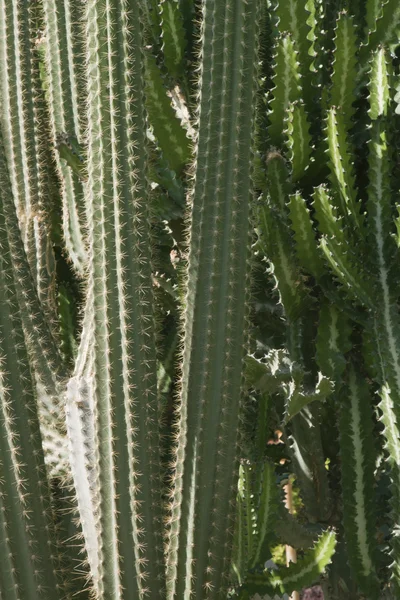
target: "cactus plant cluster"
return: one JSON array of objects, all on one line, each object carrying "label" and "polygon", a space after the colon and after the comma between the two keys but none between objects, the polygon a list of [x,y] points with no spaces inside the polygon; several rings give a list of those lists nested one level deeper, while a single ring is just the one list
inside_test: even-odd
[{"label": "cactus plant cluster", "polygon": [[[326,600],[380,600],[400,597],[400,315],[399,310],[400,174],[396,155],[400,125],[400,0],[36,0],[0,0],[0,600],[60,600],[78,595],[96,600],[282,598],[320,582]],[[270,567],[275,550],[284,543],[297,549],[297,563]],[[282,502],[287,481],[294,482],[296,514],[289,513]]]}]

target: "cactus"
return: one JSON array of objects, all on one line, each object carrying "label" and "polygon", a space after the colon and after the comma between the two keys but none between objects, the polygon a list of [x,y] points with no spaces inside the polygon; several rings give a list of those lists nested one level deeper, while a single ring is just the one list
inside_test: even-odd
[{"label": "cactus", "polygon": [[64,239],[68,256],[77,272],[82,276],[86,269],[87,253],[85,234],[85,209],[82,183],[78,175],[71,171],[55,150],[59,135],[66,132],[82,143],[83,131],[86,126],[85,95],[86,93],[83,72],[83,33],[82,11],[78,2],[67,0],[57,3],[53,0],[45,0],[43,6],[44,38],[43,42],[46,67],[46,89],[49,106],[53,152],[62,187],[61,197],[62,201],[62,222]]},{"label": "cactus", "polygon": [[287,569],[272,572],[271,574],[264,573],[249,575],[246,586],[248,591],[252,593],[264,594],[268,593],[273,594],[276,588],[282,593],[290,593],[297,589],[301,589],[310,579],[310,573],[314,572],[318,575],[330,560],[333,554],[336,541],[334,532],[327,530],[318,540],[313,549],[308,552],[304,557],[301,562],[292,565]]},{"label": "cactus", "polygon": [[[167,597],[186,597],[192,588],[196,597],[201,597],[203,589],[211,597],[217,597],[229,570],[229,550],[232,544],[237,453],[236,444],[240,410],[241,368],[243,357],[246,289],[240,282],[249,277],[248,252],[250,227],[249,202],[250,198],[249,179],[254,92],[256,66],[258,1],[237,4],[234,15],[231,1],[206,3],[203,8],[202,43],[202,72],[198,94],[199,100],[197,154],[193,165],[194,185],[191,199],[192,209],[186,302],[183,328],[184,336],[181,401],[176,429],[177,443],[171,512],[171,527],[167,563]],[[222,63],[218,58],[221,54],[227,58]],[[206,462],[210,470],[205,471],[202,467]]]},{"label": "cactus", "polygon": [[47,598],[57,600],[61,597],[62,588],[58,579],[58,551],[42,445],[35,395],[35,383],[29,360],[29,353],[18,303],[16,284],[18,273],[13,266],[13,252],[9,239],[9,230],[5,213],[5,197],[10,194],[10,185],[5,159],[4,147],[0,137],[0,247],[1,251],[0,290],[2,305],[0,320],[0,462],[2,475],[0,482],[0,543],[2,555],[1,568],[1,594],[6,598],[25,598],[40,599],[45,593]]},{"label": "cactus", "polygon": [[[395,156],[398,144],[399,1],[243,0],[89,0],[82,4],[78,0],[0,1],[0,593],[2,600],[61,600],[82,592],[98,600],[251,598],[254,594],[284,597],[318,581],[331,599],[398,597],[400,588],[400,330],[398,264],[400,220],[396,195],[400,182]],[[298,552],[297,564],[269,566],[277,544],[291,544]],[[282,491],[294,477],[295,515],[283,506]]]}]

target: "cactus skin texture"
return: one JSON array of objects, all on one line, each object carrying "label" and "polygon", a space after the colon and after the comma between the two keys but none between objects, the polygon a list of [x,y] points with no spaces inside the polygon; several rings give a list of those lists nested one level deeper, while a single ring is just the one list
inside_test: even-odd
[{"label": "cactus skin texture", "polygon": [[201,72],[198,96],[199,103],[197,152],[193,168],[192,214],[187,289],[183,331],[184,344],[179,419],[176,425],[177,448],[175,462],[176,470],[172,503],[172,521],[168,553],[167,598],[223,598],[230,549],[232,542],[233,508],[236,491],[237,455],[236,441],[238,428],[246,307],[246,292],[243,282],[248,282],[249,272],[248,251],[250,224],[250,158],[252,123],[252,105],[255,93],[258,0],[227,2],[207,1],[202,3],[203,17],[201,36]]},{"label": "cactus skin texture", "polygon": [[[58,135],[65,132],[81,141],[86,123],[85,99],[86,95],[83,63],[84,53],[82,11],[81,3],[75,0],[63,0],[59,2],[52,0],[43,0],[43,16],[45,25],[44,46],[47,71],[46,81],[52,134],[52,147],[56,147]],[[58,153],[53,151],[61,183],[62,217],[64,239],[68,256],[77,272],[82,276],[85,272],[87,260],[86,234],[86,218],[83,189],[79,176],[72,171],[64,160],[60,160]]]},{"label": "cactus skin texture", "polygon": [[58,552],[53,525],[49,489],[44,461],[35,394],[35,384],[29,363],[28,354],[18,303],[18,296],[15,281],[18,275],[13,267],[13,259],[4,207],[6,195],[10,196],[10,184],[5,158],[4,146],[0,135],[0,296],[1,300],[0,323],[0,547],[1,554],[0,569],[0,591],[5,600],[24,598],[35,600],[60,600],[61,592],[57,578]]},{"label": "cactus skin texture", "polygon": [[43,305],[46,309],[46,317],[50,322],[55,320],[55,266],[50,236],[49,210],[49,160],[47,132],[45,117],[44,94],[41,88],[39,72],[39,52],[29,32],[38,26],[39,12],[34,3],[24,5],[18,2],[5,2],[0,5],[1,23],[0,57],[5,66],[2,72],[0,87],[1,106],[0,118],[5,136],[4,141],[14,199],[17,209],[18,218],[29,263]]},{"label": "cactus skin texture", "polygon": [[111,3],[90,1],[85,10],[88,93],[87,182],[85,189],[89,228],[89,264],[87,316],[92,337],[88,340],[93,352],[91,376],[94,426],[93,437],[96,479],[93,502],[98,536],[98,579],[94,582],[99,598],[134,598],[162,596],[163,574],[161,524],[161,501],[158,447],[157,389],[151,280],[146,170],[147,165],[141,17],[140,5],[116,1]]},{"label": "cactus skin texture", "polygon": [[[400,317],[399,308],[400,176],[395,156],[398,149],[400,0],[84,0],[0,0],[0,600],[71,600],[79,593],[97,600],[185,600],[250,599],[254,593],[283,597],[319,581],[328,600],[378,600],[400,596]],[[299,551],[296,565],[269,568],[277,544],[289,544]],[[296,513],[290,514],[280,500],[287,481],[293,482]]]}]

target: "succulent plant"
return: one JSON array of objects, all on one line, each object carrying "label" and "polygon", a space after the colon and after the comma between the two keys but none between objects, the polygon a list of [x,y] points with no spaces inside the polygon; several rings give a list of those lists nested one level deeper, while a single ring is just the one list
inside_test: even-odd
[{"label": "succulent plant", "polygon": [[[58,0],[0,0],[0,554],[0,599],[5,600],[59,600],[81,594],[101,600],[250,598],[254,595],[283,598],[319,580],[327,600],[395,597],[400,588],[399,506],[400,490],[400,332],[398,266],[400,219],[397,200],[400,178],[396,161],[399,127],[400,1],[312,0]],[[270,566],[275,545],[288,543],[298,551],[297,564]],[[294,478],[296,509],[294,516],[283,505],[284,490]]]}]

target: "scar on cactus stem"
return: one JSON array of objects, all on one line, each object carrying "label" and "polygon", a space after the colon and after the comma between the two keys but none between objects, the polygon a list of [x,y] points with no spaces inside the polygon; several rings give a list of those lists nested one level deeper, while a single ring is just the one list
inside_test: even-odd
[{"label": "scar on cactus stem", "polygon": [[279,158],[283,160],[283,156],[282,155],[278,150],[274,149],[267,153],[266,160],[266,164],[267,164],[276,158]]}]

